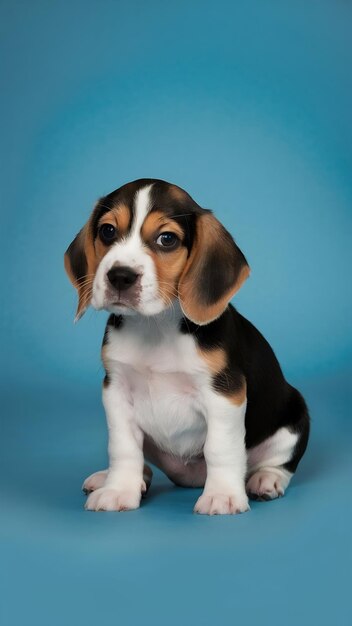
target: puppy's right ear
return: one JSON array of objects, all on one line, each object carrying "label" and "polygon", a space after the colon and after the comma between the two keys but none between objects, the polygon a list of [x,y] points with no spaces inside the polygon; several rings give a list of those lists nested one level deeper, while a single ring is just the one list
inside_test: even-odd
[{"label": "puppy's right ear", "polygon": [[96,258],[91,223],[91,219],[89,221],[81,230],[69,246],[64,255],[64,263],[66,271],[72,283],[77,290],[78,294],[78,305],[76,313],[75,322],[80,319],[88,307],[91,299],[93,282],[96,268]]}]

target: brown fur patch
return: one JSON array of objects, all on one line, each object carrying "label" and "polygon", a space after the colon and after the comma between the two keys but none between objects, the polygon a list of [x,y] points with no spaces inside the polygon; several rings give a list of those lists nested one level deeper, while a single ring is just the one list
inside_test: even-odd
[{"label": "brown fur patch", "polygon": [[89,305],[91,299],[93,282],[97,265],[97,261],[94,246],[90,232],[90,223],[89,226],[85,227],[84,240],[84,250],[88,267],[87,276],[82,278],[79,282],[78,290],[79,296],[79,304],[77,312],[77,316],[80,317]]},{"label": "brown fur patch", "polygon": [[70,260],[67,251],[64,256],[64,264],[65,270],[70,280],[74,287],[78,288],[78,285],[77,280],[73,273]]},{"label": "brown fur patch", "polygon": [[143,224],[141,234],[142,232],[142,238],[147,242],[163,232],[174,232],[181,240],[183,237],[183,233],[182,229],[177,222],[167,217],[163,212],[158,210],[159,211],[152,211],[146,218]]},{"label": "brown fur patch", "polygon": [[[89,220],[76,237],[66,252],[64,258],[64,264],[68,275],[72,283],[78,291],[78,305],[76,313],[76,321],[82,316],[89,304],[91,297],[92,287],[97,264],[95,251],[91,233],[91,220]],[[76,276],[72,268],[71,259],[71,253],[75,256],[84,258],[86,267],[86,273],[81,276]],[[75,249],[71,252],[73,245]]]},{"label": "brown fur patch", "polygon": [[157,252],[149,251],[152,257],[155,265],[157,276],[160,296],[165,302],[169,303],[173,299],[178,297],[177,287],[180,275],[181,275],[187,259],[187,251],[185,247],[179,247],[176,251],[158,254]]},{"label": "brown fur patch", "polygon": [[116,226],[118,230],[121,235],[125,235],[127,231],[130,224],[131,218],[131,213],[129,207],[126,205],[121,203],[103,215],[99,221],[99,225],[106,223],[112,224]]},{"label": "brown fur patch", "polygon": [[[167,303],[178,296],[177,288],[178,282],[184,268],[187,257],[187,251],[185,247],[181,246],[172,251],[167,251],[163,252],[162,248],[157,248],[152,245],[149,254],[152,256],[156,270],[159,288],[160,297]],[[165,215],[162,211],[153,211],[145,219],[142,229],[142,237],[147,243],[154,244],[156,237],[164,232],[174,232],[182,242],[184,234],[179,224]]]},{"label": "brown fur patch", "polygon": [[198,347],[197,350],[201,357],[206,363],[209,369],[212,374],[217,374],[226,368],[227,361],[226,354],[224,349],[220,348],[214,348],[209,350],[205,350]]},{"label": "brown fur patch", "polygon": [[[98,223],[98,227],[104,224],[111,224],[116,227],[118,234],[118,238],[125,236],[129,227],[131,219],[131,212],[127,205],[119,204],[102,216]],[[98,263],[107,252],[110,246],[106,246],[98,236],[95,241],[95,247]]]}]

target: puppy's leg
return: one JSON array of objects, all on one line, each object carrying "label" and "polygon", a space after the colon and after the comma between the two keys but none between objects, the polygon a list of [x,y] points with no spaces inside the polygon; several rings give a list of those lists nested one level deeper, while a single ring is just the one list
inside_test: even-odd
[{"label": "puppy's leg", "polygon": [[292,388],[286,409],[286,419],[290,426],[279,428],[273,435],[254,447],[248,449],[248,472],[246,488],[250,498],[258,500],[271,500],[283,496],[288,485],[306,448],[309,435],[309,417],[306,405],[301,395],[296,389]]},{"label": "puppy's leg", "polygon": [[245,489],[246,460],[245,441],[245,416],[246,406],[245,389],[234,396],[227,398],[210,390],[206,392],[206,406],[205,415],[208,427],[206,440],[204,448],[204,454],[207,470],[207,475],[203,493],[198,500],[195,506],[195,512],[202,514],[233,514],[249,510],[248,501]]},{"label": "puppy's leg", "polygon": [[122,375],[103,387],[103,402],[106,413],[109,433],[109,468],[104,485],[91,493],[87,499],[86,506],[88,510],[122,511],[135,509],[139,507],[142,493],[146,491],[146,485],[143,479],[143,435],[134,420],[133,407],[128,386]]},{"label": "puppy's leg", "polygon": [[[86,478],[82,486],[82,490],[87,494],[95,490],[104,486],[108,472],[107,468],[106,470],[97,471]],[[143,479],[146,485],[146,493],[149,489],[151,484],[152,478],[152,471],[150,467],[146,464],[144,464],[143,475]]]}]

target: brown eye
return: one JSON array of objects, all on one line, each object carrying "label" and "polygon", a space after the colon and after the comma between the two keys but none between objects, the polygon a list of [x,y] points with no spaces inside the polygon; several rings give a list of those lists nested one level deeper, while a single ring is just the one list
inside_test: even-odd
[{"label": "brown eye", "polygon": [[170,249],[175,248],[179,242],[179,238],[173,233],[169,232],[165,232],[161,234],[157,238],[156,242],[160,247]]},{"label": "brown eye", "polygon": [[101,240],[105,245],[109,245],[115,241],[117,236],[117,231],[115,227],[111,224],[105,223],[100,226],[99,231],[99,236]]}]

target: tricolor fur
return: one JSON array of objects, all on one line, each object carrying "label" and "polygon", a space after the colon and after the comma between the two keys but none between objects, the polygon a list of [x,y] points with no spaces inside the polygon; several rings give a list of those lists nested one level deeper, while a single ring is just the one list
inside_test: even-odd
[{"label": "tricolor fur", "polygon": [[84,482],[84,489],[90,493],[85,507],[91,510],[125,510],[137,508],[151,481],[151,471],[144,463],[145,459],[157,465],[178,485],[205,487],[194,510],[205,514],[242,512],[248,509],[248,495],[258,499],[272,499],[283,494],[306,448],[309,430],[309,416],[304,400],[298,391],[286,382],[272,349],[260,333],[228,302],[250,274],[247,261],[231,236],[209,210],[203,209],[181,188],[159,180],[143,179],[125,185],[99,201],[87,223],[68,248],[65,257],[65,267],[78,292],[77,320],[91,303],[96,310],[104,309],[110,312],[103,342],[102,357],[106,373],[103,388],[103,399],[109,430],[109,469],[93,474]]}]

